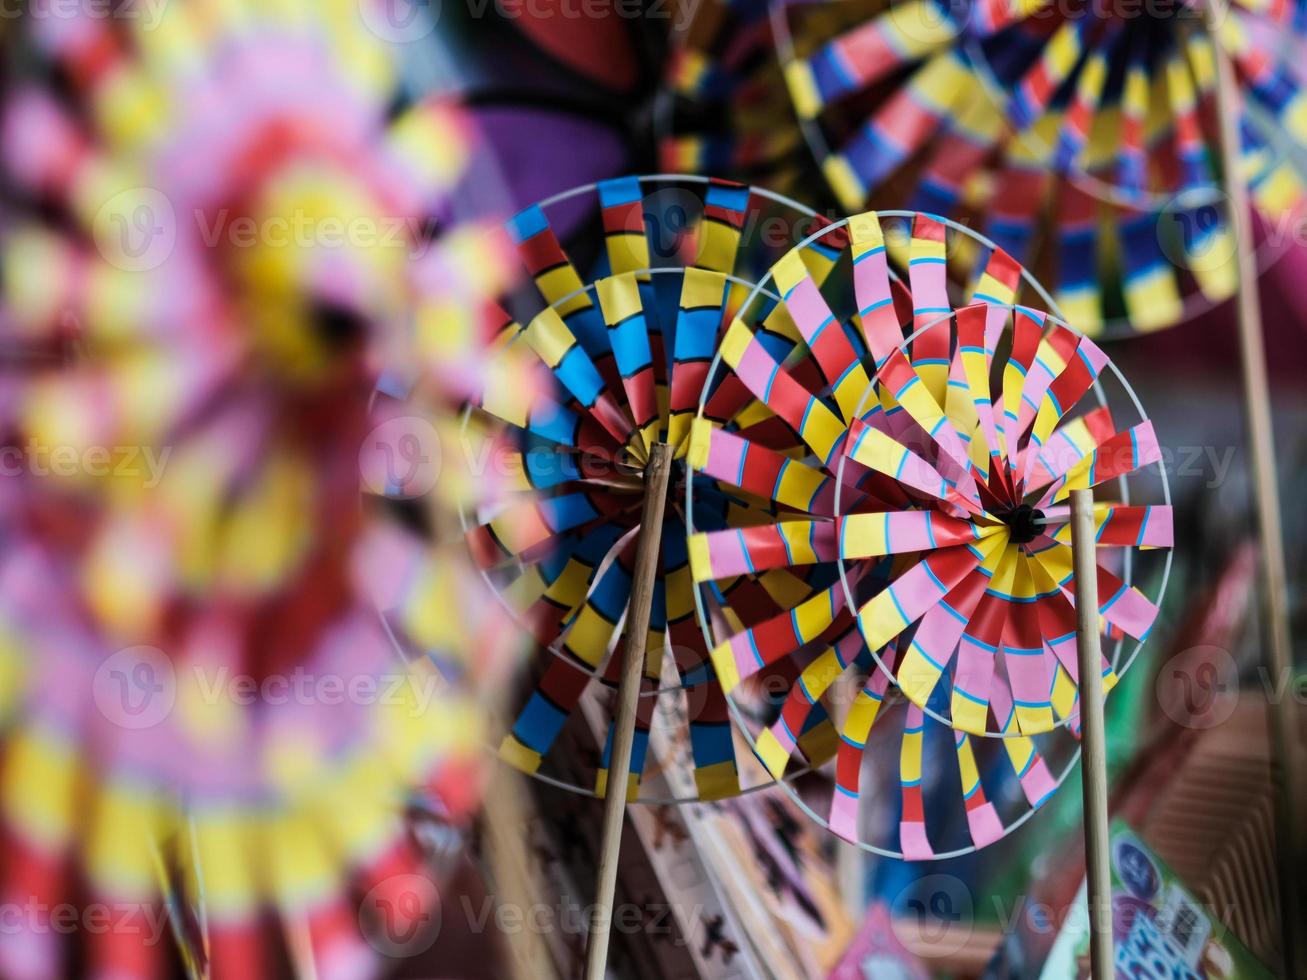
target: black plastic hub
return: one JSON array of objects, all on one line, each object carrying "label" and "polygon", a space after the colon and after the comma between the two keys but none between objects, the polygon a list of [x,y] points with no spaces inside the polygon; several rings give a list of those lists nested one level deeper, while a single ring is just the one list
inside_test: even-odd
[{"label": "black plastic hub", "polygon": [[1010,528],[1010,537],[1012,542],[1018,544],[1027,544],[1034,540],[1041,532],[1044,515],[1041,511],[1028,504],[1023,504],[1001,516],[1003,520]]}]

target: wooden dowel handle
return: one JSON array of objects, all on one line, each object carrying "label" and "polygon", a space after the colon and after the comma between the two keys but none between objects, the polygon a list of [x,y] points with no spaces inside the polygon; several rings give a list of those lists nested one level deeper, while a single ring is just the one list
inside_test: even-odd
[{"label": "wooden dowel handle", "polygon": [[645,649],[656,580],[664,511],[673,455],[672,447],[662,443],[653,444],[644,473],[644,498],[631,593],[625,621],[625,641],[617,711],[607,774],[603,828],[598,866],[596,898],[588,942],[585,976],[588,980],[604,980],[610,936],[619,857],[641,680],[645,661]]},{"label": "wooden dowel handle", "polygon": [[1092,490],[1072,490],[1070,497],[1076,614],[1082,757],[1082,779],[1090,941],[1091,976],[1096,980],[1114,979],[1108,812],[1108,786],[1097,578],[1096,535]]}]

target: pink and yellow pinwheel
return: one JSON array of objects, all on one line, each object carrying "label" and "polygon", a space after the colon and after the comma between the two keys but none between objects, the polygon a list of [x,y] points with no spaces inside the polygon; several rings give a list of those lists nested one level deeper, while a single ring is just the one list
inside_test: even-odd
[{"label": "pink and yellow pinwheel", "polygon": [[[1028,813],[1057,785],[1034,740],[1073,723],[1078,715],[1074,601],[1065,497],[1073,487],[1108,487],[1161,459],[1149,421],[1119,429],[1105,404],[1089,408],[1110,363],[1093,342],[1036,308],[1014,305],[1019,287],[1034,289],[1034,281],[1005,253],[970,233],[923,214],[869,211],[822,235],[848,234],[846,273],[819,285],[804,271],[801,246],[776,264],[760,288],[772,286],[806,343],[806,358],[776,359],[746,307],[728,330],[703,405],[713,403],[712,383],[739,382],[802,439],[802,452],[785,454],[747,436],[734,421],[701,413],[691,439],[690,464],[707,476],[773,501],[778,515],[771,525],[701,531],[690,539],[691,567],[707,598],[729,607],[717,583],[774,569],[801,570],[816,588],[776,616],[737,632],[703,620],[726,693],[778,659],[794,659],[801,667],[777,717],[752,734],[757,753],[776,777],[786,772],[795,754],[820,765],[800,741],[817,720],[839,713],[835,789],[823,818],[839,835],[862,843],[858,806],[864,749],[891,693],[907,702],[893,726],[900,737],[901,806],[899,849],[907,858],[931,857],[924,787],[962,800],[968,847],[992,842],[1016,825],[997,810],[980,773],[1002,794],[1006,783],[1019,782]],[[1156,604],[1124,577],[1116,552],[1172,547],[1170,507],[1099,503],[1101,612],[1113,635],[1144,640],[1157,614]],[[980,247],[963,299],[954,301],[948,274]],[[944,738],[959,778],[941,784],[942,761],[923,742]],[[840,677],[847,673],[861,687],[851,699]],[[1104,678],[1114,683],[1114,662],[1103,659]]]},{"label": "pink and yellow pinwheel", "polygon": [[[401,874],[428,874],[407,817],[412,807],[464,818],[476,801],[479,711],[466,686],[507,642],[492,616],[479,634],[466,625],[478,602],[493,602],[477,580],[385,502],[365,500],[360,457],[378,420],[375,387],[388,367],[426,364],[429,412],[456,418],[489,332],[482,317],[507,256],[436,226],[468,158],[469,132],[447,105],[401,100],[393,50],[359,27],[357,3],[296,1],[265,6],[176,0],[143,17],[109,18],[90,10],[8,23],[25,45],[4,97],[0,429],[23,463],[0,497],[0,691],[1,899],[26,917],[0,944],[0,973],[17,976],[155,977],[169,969],[170,946],[154,913],[168,904],[185,961],[200,975],[263,977],[285,969],[325,976],[360,975],[384,948],[360,926],[360,898]],[[141,929],[51,929],[51,910],[132,909]]]}]

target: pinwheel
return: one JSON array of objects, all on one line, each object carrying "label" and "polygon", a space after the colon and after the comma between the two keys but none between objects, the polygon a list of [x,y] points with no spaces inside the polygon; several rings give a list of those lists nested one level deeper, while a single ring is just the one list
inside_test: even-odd
[{"label": "pinwheel", "polygon": [[[1237,281],[1228,218],[1211,160],[1219,146],[1211,105],[1216,81],[1213,46],[1196,5],[1182,3],[1106,16],[1091,8],[1063,10],[1038,2],[1016,6],[971,1],[954,7],[916,0],[865,3],[778,3],[772,7],[782,62],[803,130],[841,202],[851,210],[890,196],[920,210],[957,218],[982,230],[1022,263],[1036,262],[1064,315],[1088,334],[1111,336],[1171,326],[1232,295]],[[1274,146],[1283,135],[1301,146],[1307,133],[1291,52],[1302,47],[1292,5],[1235,5],[1219,26],[1219,44],[1234,59],[1248,106],[1241,126],[1241,166],[1259,211],[1274,224],[1296,221],[1304,211],[1301,174]]]},{"label": "pinwheel", "polygon": [[[483,173],[481,185],[500,181],[511,196],[506,210],[502,196],[495,203],[502,215],[578,184],[641,170],[648,156],[649,100],[660,69],[657,40],[671,14],[635,17],[615,0],[587,0],[583,8],[568,0],[534,0],[526,4],[506,3],[446,7],[436,12],[441,29],[404,48],[402,55],[416,66],[411,74],[425,88],[434,83],[449,85],[496,155],[495,165]],[[483,185],[467,188],[470,194],[484,193]]]},{"label": "pinwheel", "polygon": [[[541,681],[502,743],[501,755],[520,768],[586,792],[604,793],[612,724],[600,764],[588,785],[566,778],[576,759],[545,765],[568,719],[594,681],[616,684],[621,658],[612,651],[628,602],[646,464],[653,444],[664,441],[675,449],[677,474],[661,539],[662,560],[649,643],[630,793],[636,797],[656,701],[662,692],[683,699],[687,689],[700,709],[691,721],[688,743],[696,766],[696,796],[708,799],[739,792],[738,775],[723,704],[696,624],[685,552],[682,457],[698,391],[729,312],[744,294],[741,275],[760,263],[761,215],[788,210],[786,230],[772,229],[783,249],[812,219],[811,213],[776,195],[739,185],[692,178],[625,178],[575,190],[517,214],[510,224],[538,298],[518,300],[539,310],[521,324],[505,315],[504,345],[528,348],[554,378],[553,388],[530,405],[510,391],[487,392],[467,417],[472,439],[491,432],[510,446],[491,468],[517,476],[521,498],[467,514],[469,545],[486,575],[544,651]],[[550,222],[554,213],[571,215],[597,203],[605,236],[594,277],[565,251]],[[702,491],[707,521],[749,512],[750,501]],[[665,687],[662,661],[668,652],[679,680]],[[584,240],[570,247],[570,254],[586,254]],[[819,276],[824,256],[812,252]]]},{"label": "pinwheel", "polygon": [[[739,294],[734,290],[776,239],[774,254],[796,239],[796,222],[812,220],[812,214],[776,195],[719,180],[628,177],[574,190],[518,213],[509,224],[539,297],[525,326],[505,315],[502,343],[529,348],[552,375],[553,390],[527,404],[509,392],[488,392],[468,411],[469,435],[491,434],[511,447],[494,462],[495,470],[519,474],[523,498],[469,513],[467,539],[477,562],[544,651],[540,679],[501,745],[500,755],[518,768],[572,786],[543,769],[569,719],[594,681],[621,685],[592,788],[608,799],[597,909],[609,908],[622,813],[624,801],[639,799],[657,698],[666,690],[685,703],[694,776],[693,799],[714,799],[740,792],[740,774],[724,700],[694,618],[694,598],[687,558],[683,459],[695,403],[710,361]],[[585,227],[585,207],[597,205],[605,242],[592,280],[569,255],[584,254],[585,240],[565,252],[549,216],[557,208]],[[766,502],[722,494],[707,480],[699,492],[700,526],[766,520]],[[590,969],[602,969],[607,935],[598,918],[591,934]],[[813,249],[809,258],[819,279],[830,269],[826,253]],[[777,207],[790,213],[783,229],[759,220]],[[791,329],[779,342],[792,351],[800,339]],[[624,791],[610,794],[610,768]],[[674,666],[678,679],[665,690],[663,679]]]},{"label": "pinwheel", "polygon": [[[798,676],[769,724],[746,726],[757,755],[778,778],[793,765],[835,762],[835,790],[817,818],[844,838],[876,851],[918,859],[964,852],[993,842],[1023,821],[1063,779],[1070,764],[1068,740],[1055,734],[1078,719],[1076,615],[1066,499],[1072,489],[1121,482],[1122,502],[1098,504],[1100,614],[1119,643],[1112,660],[1101,660],[1105,685],[1128,666],[1154,622],[1171,555],[1160,564],[1159,596],[1148,597],[1133,582],[1142,554],[1172,547],[1170,508],[1132,504],[1127,490],[1154,463],[1168,496],[1156,437],[1147,418],[1123,426],[1106,402],[1104,381],[1115,380],[1136,412],[1139,404],[1094,342],[1039,309],[1013,305],[1019,285],[1043,290],[1006,252],[962,227],[915,212],[866,212],[814,236],[813,245],[848,238],[833,276],[820,285],[804,269],[803,245],[780,260],[758,289],[773,288],[805,341],[802,358],[777,359],[748,301],[725,335],[690,436],[689,463],[697,473],[774,502],[775,521],[748,527],[695,529],[688,550],[707,615],[699,617],[727,698],[746,679],[779,660],[798,664]],[[732,607],[722,584],[774,570],[806,574],[806,584],[780,613],[740,631],[712,613]],[[871,838],[858,813],[864,770],[897,741],[901,790],[897,848]],[[800,452],[778,452],[721,409],[723,387],[742,386],[803,440]],[[982,251],[970,277],[958,271],[967,244]],[[963,299],[949,286],[950,272],[969,283]],[[858,685],[855,696],[841,699],[846,673]],[[1055,776],[1043,745],[1067,765]]]},{"label": "pinwheel", "polygon": [[[975,222],[1021,262],[1040,255],[1039,271],[1056,284],[1059,309],[1087,333],[1117,336],[1181,323],[1201,306],[1236,297],[1269,638],[1266,667],[1281,673],[1292,661],[1277,471],[1256,276],[1258,265],[1278,256],[1255,254],[1252,213],[1271,227],[1263,253],[1290,240],[1282,230],[1300,225],[1305,210],[1301,165],[1307,127],[1300,67],[1306,22],[1295,5],[1216,0],[1110,11],[985,3],[948,8],[924,1],[777,5],[772,8],[786,77],[807,136],[835,190],[851,209],[887,185],[914,207]],[[1301,864],[1307,849],[1298,784],[1287,780],[1277,798],[1285,867]],[[1293,705],[1276,703],[1273,741],[1282,771],[1299,769]],[[1300,934],[1288,929],[1285,948],[1303,959]],[[1294,893],[1285,922],[1297,921],[1301,897]]]},{"label": "pinwheel", "polygon": [[757,182],[788,193],[796,190],[799,179],[813,168],[798,127],[778,122],[790,116],[789,99],[775,54],[766,0],[740,2],[711,1],[680,4],[673,21],[666,75],[655,117],[662,165],[672,171],[706,173]]},{"label": "pinwheel", "polygon": [[[7,22],[7,39],[23,47],[4,94],[1,342],[0,423],[6,446],[26,447],[20,471],[0,487],[0,693],[0,825],[5,841],[0,894],[24,918],[7,922],[0,971],[15,976],[158,977],[168,969],[170,927],[195,975],[267,977],[291,964],[298,974],[361,975],[388,945],[379,913],[408,875],[430,876],[406,815],[411,807],[459,820],[476,804],[480,717],[468,687],[510,638],[476,603],[492,600],[467,569],[464,552],[436,554],[415,515],[376,497],[360,508],[382,366],[427,365],[425,412],[456,417],[459,401],[484,383],[476,373],[484,310],[506,256],[483,231],[447,232],[435,223],[469,157],[469,132],[446,105],[396,102],[390,49],[356,27],[356,3],[289,2],[265,8],[177,1],[145,18],[106,18],[91,10]],[[70,908],[87,917],[69,934],[53,917]],[[101,928],[103,909],[122,912],[133,928]],[[432,510],[453,508],[438,492]]]}]

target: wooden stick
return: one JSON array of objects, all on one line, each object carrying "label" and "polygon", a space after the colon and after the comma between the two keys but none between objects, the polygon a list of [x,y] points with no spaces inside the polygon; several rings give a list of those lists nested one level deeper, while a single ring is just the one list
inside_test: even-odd
[{"label": "wooden stick", "polygon": [[618,708],[606,780],[604,819],[597,879],[597,891],[589,936],[585,975],[588,980],[604,980],[610,936],[620,848],[641,679],[655,584],[664,510],[673,454],[671,447],[662,443],[653,444],[644,473],[644,499],[630,601],[626,615],[624,657],[618,695]]},{"label": "wooden stick", "polygon": [[[499,905],[522,910],[524,916],[540,901],[541,891],[524,827],[527,817],[523,776],[511,766],[497,765],[491,776],[484,807],[487,848],[492,880]],[[553,959],[544,937],[538,929],[505,930],[505,946],[509,980],[553,980],[557,975]]]},{"label": "wooden stick", "polygon": [[[1229,13],[1228,0],[1204,0],[1204,10],[1217,70],[1216,97],[1224,189],[1227,199],[1238,273],[1237,308],[1245,409],[1250,443],[1254,499],[1258,531],[1265,627],[1268,634],[1265,654],[1270,683],[1277,686],[1289,678],[1293,659],[1288,608],[1288,590],[1269,386],[1248,195],[1241,164],[1240,110],[1236,79],[1229,56],[1218,38],[1218,27]],[[1286,976],[1295,976],[1295,965],[1304,965],[1298,879],[1293,871],[1307,864],[1307,833],[1303,828],[1302,771],[1298,764],[1299,748],[1295,698],[1270,698],[1271,778],[1275,799],[1282,930]]]},{"label": "wooden stick", "polygon": [[1096,535],[1092,490],[1072,490],[1070,497],[1075,594],[1082,753],[1082,781],[1090,938],[1091,974],[1094,980],[1111,980],[1114,976],[1108,816],[1108,792],[1097,578]]}]

